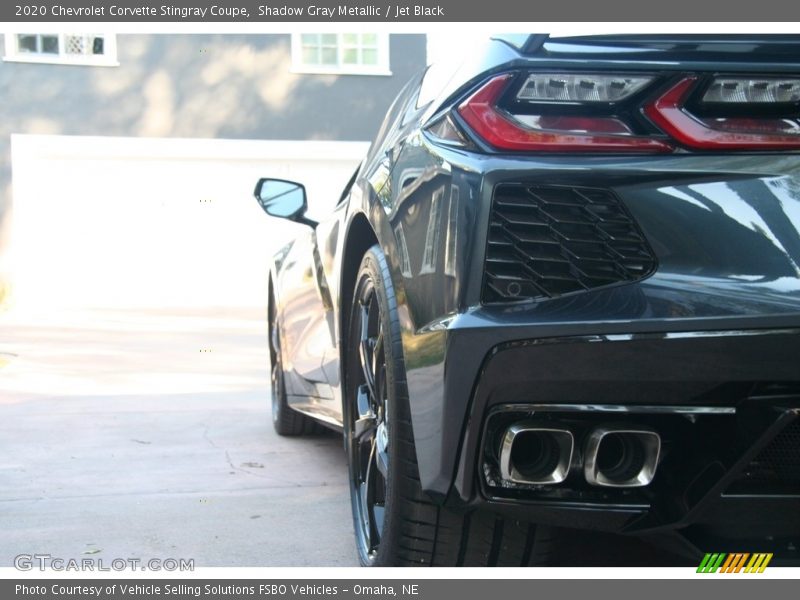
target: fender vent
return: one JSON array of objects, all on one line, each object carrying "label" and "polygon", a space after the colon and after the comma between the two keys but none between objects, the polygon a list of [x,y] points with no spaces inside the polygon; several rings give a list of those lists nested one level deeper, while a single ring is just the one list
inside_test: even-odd
[{"label": "fender vent", "polygon": [[553,186],[528,186],[520,184],[501,184],[495,188],[488,236],[483,293],[483,303],[504,303],[547,298],[640,280],[652,274],[656,267],[656,259],[642,233],[622,203],[610,190]]}]

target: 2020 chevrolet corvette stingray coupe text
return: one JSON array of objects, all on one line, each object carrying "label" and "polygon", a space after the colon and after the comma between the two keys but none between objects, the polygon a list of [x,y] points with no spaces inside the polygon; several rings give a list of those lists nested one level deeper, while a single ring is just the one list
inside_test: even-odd
[{"label": "2020 chevrolet corvette stingray coupe text", "polygon": [[307,434],[324,425],[344,433],[357,546],[364,565],[530,565],[546,563],[564,528],[644,536],[690,555],[705,551],[766,551],[789,557],[800,536],[800,139],[800,36],[598,36],[561,38],[499,35],[459,67],[445,72],[433,67],[409,83],[395,100],[366,157],[323,221],[308,219],[303,185],[274,179],[259,180],[255,195],[268,214],[298,222],[296,238],[275,255],[269,276],[269,331],[274,426],[281,435]]}]

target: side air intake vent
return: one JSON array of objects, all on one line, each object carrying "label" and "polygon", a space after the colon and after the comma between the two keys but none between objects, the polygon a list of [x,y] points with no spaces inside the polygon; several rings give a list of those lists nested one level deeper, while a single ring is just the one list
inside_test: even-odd
[{"label": "side air intake vent", "polygon": [[528,186],[521,184],[502,184],[495,187],[488,239],[483,294],[483,303],[511,302],[555,297],[566,294],[640,280],[650,275],[656,269],[656,260],[642,233],[621,202],[610,190],[553,186]]}]

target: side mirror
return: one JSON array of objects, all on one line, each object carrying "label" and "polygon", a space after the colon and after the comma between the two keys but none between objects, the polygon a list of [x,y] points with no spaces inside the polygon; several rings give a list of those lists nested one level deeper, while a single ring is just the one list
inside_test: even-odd
[{"label": "side mirror", "polygon": [[307,201],[305,189],[303,185],[295,182],[277,179],[263,178],[258,181],[253,194],[265,212],[271,216],[287,219],[314,227],[317,223],[306,218],[304,214],[307,208]]}]

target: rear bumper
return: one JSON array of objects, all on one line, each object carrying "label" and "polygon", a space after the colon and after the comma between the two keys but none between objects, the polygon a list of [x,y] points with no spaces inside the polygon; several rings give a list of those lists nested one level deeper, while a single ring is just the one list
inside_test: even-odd
[{"label": "rear bumper", "polygon": [[[505,406],[715,407],[729,409],[731,443],[737,438],[737,425],[765,412],[767,421],[799,406],[800,361],[800,155],[621,157],[479,158],[431,147],[429,155],[443,157],[431,163],[391,217],[393,230],[402,229],[407,244],[386,254],[398,256],[396,275],[410,403],[422,487],[432,498],[453,507],[485,506],[517,516],[567,526],[640,533],[706,527],[725,516],[747,514],[752,532],[740,522],[734,529],[742,535],[800,532],[800,505],[794,496],[735,498],[719,489],[694,490],[692,502],[681,500],[691,482],[672,481],[658,494],[667,504],[647,496],[598,498],[593,494],[545,499],[497,497],[482,482],[481,451],[489,414]],[[639,281],[531,301],[481,304],[487,243],[494,192],[500,184],[604,188],[619,198],[640,228],[656,258],[656,269]],[[740,457],[755,447],[755,438],[736,442]],[[731,471],[733,458],[726,455],[722,470]],[[661,484],[666,469],[655,476],[653,491]],[[426,259],[437,255],[427,249],[439,245],[439,262]],[[420,148],[409,146],[409,157]]]},{"label": "rear bumper", "polygon": [[[574,336],[510,342],[495,347],[484,363],[472,400],[449,504],[454,505],[489,505],[495,510],[549,523],[620,532],[653,533],[698,524],[718,528],[726,523],[725,514],[736,516],[732,537],[800,535],[800,480],[767,482],[748,476],[753,460],[782,432],[794,431],[800,421],[793,424],[800,409],[800,375],[796,359],[800,350],[800,329],[776,329]],[[491,451],[494,419],[516,420],[536,416],[566,425],[575,432],[578,450],[587,430],[594,425],[621,421],[649,426],[660,433],[665,448],[654,483],[638,490],[606,490],[585,485],[577,456],[572,475],[564,484],[529,490],[505,490],[492,484],[485,467]],[[785,456],[785,447],[773,460],[795,460],[797,454]]]},{"label": "rear bumper", "polygon": [[[437,501],[472,502],[476,496],[477,451],[485,420],[494,408],[509,404],[523,404],[707,406],[712,396],[716,406],[734,408],[760,383],[800,383],[797,358],[800,354],[800,317],[796,314],[664,321],[557,322],[534,325],[499,320],[479,311],[455,317],[446,328],[417,336],[413,362],[407,358],[409,392],[422,488]],[[631,291],[631,285],[603,293],[624,294]],[[433,357],[427,365],[418,357]]]}]

